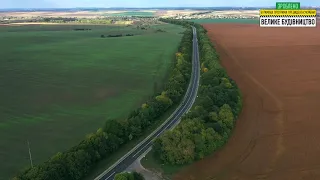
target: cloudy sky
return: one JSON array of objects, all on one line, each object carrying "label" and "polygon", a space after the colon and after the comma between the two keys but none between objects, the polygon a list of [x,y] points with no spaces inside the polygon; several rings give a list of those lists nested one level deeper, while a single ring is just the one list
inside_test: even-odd
[{"label": "cloudy sky", "polygon": [[[195,7],[206,7],[229,6],[273,6],[276,2],[281,0],[0,0],[0,8],[61,8],[84,7],[182,7],[186,7],[190,6]],[[320,0],[300,0],[301,6],[320,6]],[[285,2],[297,2],[297,0],[285,0]]]}]

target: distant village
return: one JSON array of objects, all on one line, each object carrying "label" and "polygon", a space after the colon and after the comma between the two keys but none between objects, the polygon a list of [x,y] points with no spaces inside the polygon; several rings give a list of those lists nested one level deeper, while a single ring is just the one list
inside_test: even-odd
[{"label": "distant village", "polygon": [[[178,11],[169,11],[163,14],[156,12],[159,14],[152,16],[113,16],[105,14],[95,14],[93,15],[87,12],[87,16],[77,16],[77,13],[71,14],[67,16],[61,16],[60,12],[53,12],[50,17],[40,15],[34,16],[27,13],[25,14],[30,16],[23,16],[21,13],[18,17],[16,14],[0,14],[0,24],[14,23],[29,22],[39,22],[62,23],[79,23],[102,24],[133,24],[133,22],[146,21],[150,22],[162,18],[185,19],[259,19],[259,10],[232,10],[210,11],[203,11],[181,10]],[[317,17],[320,17],[320,10],[318,9]]]},{"label": "distant village", "polygon": [[93,17],[44,17],[38,16],[34,17],[0,16],[0,23],[4,24],[9,23],[33,22],[41,22],[60,23],[64,23],[68,22],[69,23],[73,22],[78,23],[86,23],[109,24],[126,24],[135,21],[152,21],[163,17],[166,18],[166,17],[176,19],[226,19],[224,18],[231,19],[242,19],[259,18],[259,14],[248,14],[250,15],[242,14],[228,14],[206,13],[193,13],[183,14],[177,13],[177,14],[166,16],[145,17],[137,16],[122,16],[112,17],[104,16],[92,18]]},{"label": "distant village", "polygon": [[250,14],[233,13],[227,14],[229,13],[221,13],[213,12],[209,12],[207,13],[203,13],[185,14],[178,14],[172,17],[172,18],[177,19],[252,19],[259,18],[259,12]]}]

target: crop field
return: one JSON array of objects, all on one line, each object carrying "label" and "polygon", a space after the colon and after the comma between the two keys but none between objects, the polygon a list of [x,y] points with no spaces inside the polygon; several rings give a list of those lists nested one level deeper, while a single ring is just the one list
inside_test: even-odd
[{"label": "crop field", "polygon": [[175,175],[174,180],[206,179],[225,180],[237,179],[242,180],[266,179],[279,180],[313,180],[320,179],[319,159],[320,155],[319,142],[320,134],[319,130],[320,82],[319,62],[320,54],[320,30],[319,26],[315,28],[261,28],[255,24],[205,24],[204,27],[208,30],[208,34],[217,48],[222,63],[230,75],[237,83],[243,94],[243,108],[232,136],[226,145],[219,151],[185,168]]},{"label": "crop field", "polygon": [[[7,179],[20,169],[29,165],[29,158],[27,142],[29,139],[32,155],[33,163],[37,164],[47,159],[58,151],[63,151],[79,142],[87,134],[96,130],[103,125],[108,118],[121,118],[127,116],[129,112],[140,105],[156,90],[160,88],[168,72],[182,35],[183,28],[173,25],[156,25],[146,30],[137,29],[133,26],[126,27],[95,25],[44,25],[0,26],[0,65],[0,135],[2,139],[0,143],[0,179]],[[112,37],[106,36],[120,34],[134,34],[134,36]],[[92,29],[83,31],[77,31],[73,29]],[[166,32],[156,32],[157,28]],[[105,34],[105,38],[100,37]]]},{"label": "crop field", "polygon": [[233,23],[250,24],[259,24],[259,19],[195,19],[191,20],[191,21],[202,24],[211,23]]},{"label": "crop field", "polygon": [[146,11],[130,11],[126,12],[121,12],[117,13],[107,14],[105,15],[112,16],[152,16],[156,15],[152,12]]}]

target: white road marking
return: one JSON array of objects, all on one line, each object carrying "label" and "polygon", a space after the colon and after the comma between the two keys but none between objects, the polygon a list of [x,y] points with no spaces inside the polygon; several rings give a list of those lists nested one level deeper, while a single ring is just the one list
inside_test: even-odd
[{"label": "white road marking", "polygon": [[132,156],[134,157],[139,153],[153,141],[151,141],[148,143],[136,153]]},{"label": "white road marking", "polygon": [[116,173],[114,171],[111,175],[106,178],[106,180],[108,179]]}]

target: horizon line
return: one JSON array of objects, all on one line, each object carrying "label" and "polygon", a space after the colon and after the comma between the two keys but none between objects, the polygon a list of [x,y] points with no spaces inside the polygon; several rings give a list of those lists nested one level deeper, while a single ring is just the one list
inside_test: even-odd
[{"label": "horizon line", "polygon": [[[153,9],[172,8],[186,9],[197,8],[263,8],[268,7],[266,8],[277,7],[274,5],[270,6],[195,6],[177,7],[173,6],[153,7],[49,7],[35,8],[37,7],[31,8],[24,8],[20,7],[14,8],[2,8],[0,7],[1,10],[30,10],[37,9],[35,10],[56,9],[116,9]],[[301,8],[306,7],[314,7],[319,8],[320,6],[320,5],[313,6],[311,5],[309,6],[301,6]]]},{"label": "horizon line", "polygon": [[35,8],[37,7],[29,8],[24,8],[20,7],[14,8],[1,8],[0,6],[0,9],[67,9],[84,8],[99,8],[103,9],[120,8],[133,8],[137,9],[142,8],[176,8],[224,8],[228,7],[229,8],[233,7],[242,8],[248,8],[265,7],[275,7],[274,5],[272,6],[190,6],[182,7],[172,6],[168,6],[150,7],[49,7]]}]

